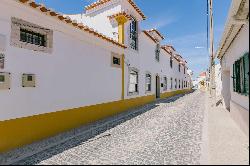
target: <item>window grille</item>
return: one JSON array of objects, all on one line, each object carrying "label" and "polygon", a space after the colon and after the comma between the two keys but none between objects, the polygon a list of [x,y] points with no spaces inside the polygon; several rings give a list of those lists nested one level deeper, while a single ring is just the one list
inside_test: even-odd
[{"label": "window grille", "polygon": [[136,19],[132,17],[132,20],[130,24],[130,42],[131,40],[130,44],[130,47],[135,50],[138,50],[138,27]]},{"label": "window grille", "polygon": [[40,46],[46,47],[46,36],[38,33],[33,32],[28,30],[22,29],[20,29],[20,41],[28,43],[33,44]]}]

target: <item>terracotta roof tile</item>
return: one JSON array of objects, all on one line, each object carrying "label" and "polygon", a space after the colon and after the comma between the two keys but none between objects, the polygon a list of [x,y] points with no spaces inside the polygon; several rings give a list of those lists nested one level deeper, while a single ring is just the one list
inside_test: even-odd
[{"label": "terracotta roof tile", "polygon": [[145,30],[143,31],[146,35],[147,36],[153,41],[156,43],[157,43],[157,40],[150,35],[148,31]]},{"label": "terracotta roof tile", "polygon": [[164,41],[165,37],[156,29],[152,29],[148,31],[151,32],[156,32]]},{"label": "terracotta roof tile", "polygon": [[121,11],[121,12],[108,16],[109,19],[113,19],[118,16],[124,16],[129,20],[133,19],[131,17],[131,16],[124,11]]},{"label": "terracotta roof tile", "polygon": [[91,28],[88,27],[88,26],[81,24],[83,23],[78,23],[70,18],[71,17],[64,17],[63,15],[56,12],[52,10],[45,7],[44,5],[38,4],[35,1],[31,0],[16,0],[16,1],[29,6],[33,8],[42,13],[45,13],[49,15],[47,16],[50,16],[59,20],[70,25],[72,25],[72,27],[78,28],[84,31],[94,35],[95,36],[113,44],[123,48],[127,48],[126,46],[113,39],[106,36],[98,32],[97,32]]}]

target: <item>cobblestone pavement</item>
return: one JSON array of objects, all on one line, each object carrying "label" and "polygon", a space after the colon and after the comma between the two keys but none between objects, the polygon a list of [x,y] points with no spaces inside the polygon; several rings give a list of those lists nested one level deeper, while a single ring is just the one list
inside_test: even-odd
[{"label": "cobblestone pavement", "polygon": [[[170,99],[161,100],[137,109],[109,119],[99,123],[99,127],[83,135],[79,134],[63,143],[47,149],[13,164],[39,164],[43,165],[66,164],[84,165],[103,164],[150,164],[156,165],[161,164],[200,164],[202,135],[202,127],[205,105],[204,107],[205,95],[203,92],[198,91],[185,95],[180,95]],[[75,129],[80,131],[82,129]]]}]

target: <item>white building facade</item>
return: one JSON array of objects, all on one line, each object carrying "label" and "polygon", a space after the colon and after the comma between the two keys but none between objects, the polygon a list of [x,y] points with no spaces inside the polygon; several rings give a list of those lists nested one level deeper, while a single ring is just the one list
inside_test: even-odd
[{"label": "white building facade", "polygon": [[217,98],[221,98],[222,86],[222,82],[221,71],[221,67],[220,63],[218,64],[216,64],[215,67],[215,77],[216,91],[216,96]]},{"label": "white building facade", "polygon": [[156,30],[140,30],[140,22],[147,19],[132,0],[101,0],[86,7],[86,13],[75,15],[62,15],[30,0],[0,0],[0,7],[0,134],[0,153],[18,147],[55,135],[61,132],[105,118],[127,110],[153,101],[159,98],[164,98],[189,91],[192,85],[191,76],[188,72],[187,62],[176,51],[173,46],[161,45],[161,41],[165,38]]},{"label": "white building facade", "polygon": [[233,0],[229,14],[228,19],[221,42],[219,48],[217,52],[217,57],[221,60],[222,94],[226,107],[230,112],[234,120],[238,123],[241,129],[249,136],[249,1],[241,0]]}]

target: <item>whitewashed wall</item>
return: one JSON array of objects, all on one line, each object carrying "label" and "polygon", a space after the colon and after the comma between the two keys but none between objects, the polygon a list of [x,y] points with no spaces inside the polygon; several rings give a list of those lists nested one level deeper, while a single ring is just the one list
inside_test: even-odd
[{"label": "whitewashed wall", "polygon": [[[111,51],[122,53],[123,50],[94,36],[81,31],[42,14],[28,7],[19,4],[13,1],[1,0],[0,5],[0,34],[5,35],[7,39],[7,45],[5,53],[6,58],[5,63],[5,69],[0,72],[11,72],[11,90],[0,90],[0,120],[4,120],[23,117],[57,111],[73,108],[102,103],[119,100],[121,99],[121,68],[111,68]],[[32,23],[52,29],[54,33],[53,46],[53,54],[47,54],[14,47],[10,46],[11,20],[11,16],[23,19]],[[23,88],[21,82],[21,77],[23,73],[31,73],[36,74],[37,84],[37,88]]]},{"label": "whitewashed wall", "polygon": [[[182,88],[177,87],[177,89],[175,89],[175,78],[177,78],[178,82],[178,86],[179,84],[179,80],[181,80],[181,84],[182,84],[182,80],[184,81],[188,81],[189,79],[187,72],[184,75],[183,66],[181,66],[181,72],[179,72],[179,70],[178,61],[174,59],[173,64],[173,68],[170,67],[170,55],[163,50],[161,50],[160,57],[160,62],[156,61],[155,56],[156,43],[154,42],[147,36],[142,32],[140,32],[139,35],[139,47],[138,51],[133,50],[129,48],[127,49],[126,50],[125,56],[125,60],[129,66],[125,65],[126,76],[125,81],[127,86],[126,87],[128,86],[128,77],[129,67],[133,67],[139,69],[139,95],[128,96],[127,93],[127,87],[125,93],[127,95],[126,98],[130,98],[147,95],[154,94],[155,94],[156,88],[156,83],[155,79],[156,75],[159,75],[161,79],[161,83],[163,83],[163,77],[167,76],[168,80],[168,90],[166,91],[163,90],[163,87],[160,88],[161,93],[174,91],[177,90],[181,90]],[[150,73],[152,78],[151,93],[146,93],[145,90],[145,77],[146,73]],[[171,81],[170,83],[171,76],[173,79],[173,88],[172,90],[170,89]],[[184,88],[182,89],[186,89],[188,88]]]},{"label": "whitewashed wall", "polygon": [[223,60],[222,61],[222,67],[223,71],[222,75],[223,79],[223,89],[222,91],[225,101],[227,107],[230,107],[230,111],[233,118],[248,137],[249,135],[249,96],[247,96],[237,93],[233,91],[233,79],[231,78],[233,75],[233,65],[235,62],[237,60],[245,54],[245,53],[249,52],[249,23],[245,25],[244,26],[238,35],[234,40],[224,56]]},{"label": "whitewashed wall", "polygon": [[[249,24],[248,24],[246,25],[245,25],[228,50],[224,56],[225,58],[222,63],[224,64],[224,66],[223,70],[227,69],[228,67],[230,70],[230,77],[233,76],[233,65],[237,59],[238,60],[241,57],[246,53],[249,52]],[[232,78],[230,78],[230,84],[231,100],[236,103],[248,110],[249,110],[249,96],[246,96],[233,92],[233,86],[232,82],[233,82]]]},{"label": "whitewashed wall", "polygon": [[[161,78],[161,84],[163,81],[163,77],[167,75],[168,81],[168,91],[170,91],[170,78],[173,77],[173,87],[172,91],[174,90],[179,90],[179,86],[175,89],[175,81],[174,83],[175,77],[178,81],[178,86],[179,84],[179,80],[184,81],[190,81],[186,70],[186,75],[183,71],[183,66],[181,66],[181,72],[179,72],[178,61],[174,60],[173,64],[173,68],[170,68],[170,63],[169,61],[170,55],[163,50],[161,50],[161,58],[159,63],[155,59],[155,52],[156,44],[143,33],[140,25],[143,20],[139,14],[135,10],[127,1],[120,0],[116,0],[112,2],[109,2],[94,9],[88,10],[85,15],[80,15],[70,16],[71,18],[76,19],[105,34],[116,39],[116,37],[114,37],[112,32],[118,32],[117,27],[112,27],[110,20],[107,19],[107,16],[117,13],[121,11],[125,11],[129,14],[135,17],[138,21],[139,42],[139,46],[138,50],[134,50],[129,47],[130,41],[129,37],[130,29],[130,20],[125,25],[125,45],[129,46],[126,50],[125,55],[125,98],[133,98],[146,95],[155,94],[155,76],[158,74]],[[139,70],[139,91],[138,95],[128,95],[129,77],[129,68],[135,68]],[[152,89],[151,93],[145,93],[145,77],[146,71],[150,73],[152,77]],[[161,92],[163,92],[163,88],[161,88]]]},{"label": "whitewashed wall", "polygon": [[[122,72],[120,68],[111,68],[111,52],[125,54],[125,98],[132,98],[155,94],[155,77],[157,73],[161,78],[161,84],[164,76],[168,76],[168,91],[170,87],[170,78],[173,77],[173,88],[175,78],[182,80],[188,75],[183,75],[183,67],[180,73],[178,70],[178,64],[175,59],[171,70],[169,61],[170,55],[161,49],[160,62],[155,61],[155,52],[156,44],[143,33],[139,31],[139,51],[135,51],[129,48],[125,50],[112,44],[57,20],[53,18],[40,13],[28,7],[15,2],[16,1],[0,0],[0,34],[5,36],[7,40],[6,49],[4,52],[6,58],[5,63],[5,69],[0,72],[11,72],[11,90],[0,90],[0,120],[5,120],[58,111],[120,100],[121,98],[121,88]],[[11,17],[16,17],[37,25],[53,30],[53,49],[52,54],[37,52],[10,46],[11,21]],[[133,67],[139,69],[139,95],[128,96],[128,89],[129,67]],[[106,12],[102,10],[96,13],[88,13],[88,15],[99,14],[94,16],[96,19],[97,29],[101,30],[109,36],[109,33],[116,29],[109,28],[108,22],[102,25],[97,21],[106,18],[109,14],[113,14],[119,10],[120,6],[115,6]],[[23,73],[27,73],[36,74],[37,84],[36,88],[23,88],[21,77]],[[145,94],[145,76],[146,72],[150,72],[152,76],[152,92]],[[82,15],[74,15],[73,19],[82,20]],[[126,25],[126,31],[128,31],[129,21]],[[126,9],[131,9],[131,6],[127,6]],[[107,25],[107,29],[101,29]],[[126,39],[128,45],[128,35]],[[163,92],[163,87],[160,91]]]},{"label": "whitewashed wall", "polygon": [[86,14],[68,15],[68,16],[74,20],[74,19],[84,24],[85,25],[87,25],[92,28],[108,37],[113,38],[118,41],[118,26],[116,22],[109,19],[108,17],[121,11],[121,6],[119,3],[115,3],[115,4],[110,5],[101,9],[96,9],[91,11]]},{"label": "whitewashed wall", "polygon": [[222,84],[221,69],[221,65],[219,64],[218,63],[215,67],[215,75],[216,89],[216,96],[220,97],[221,96],[222,88]]}]

